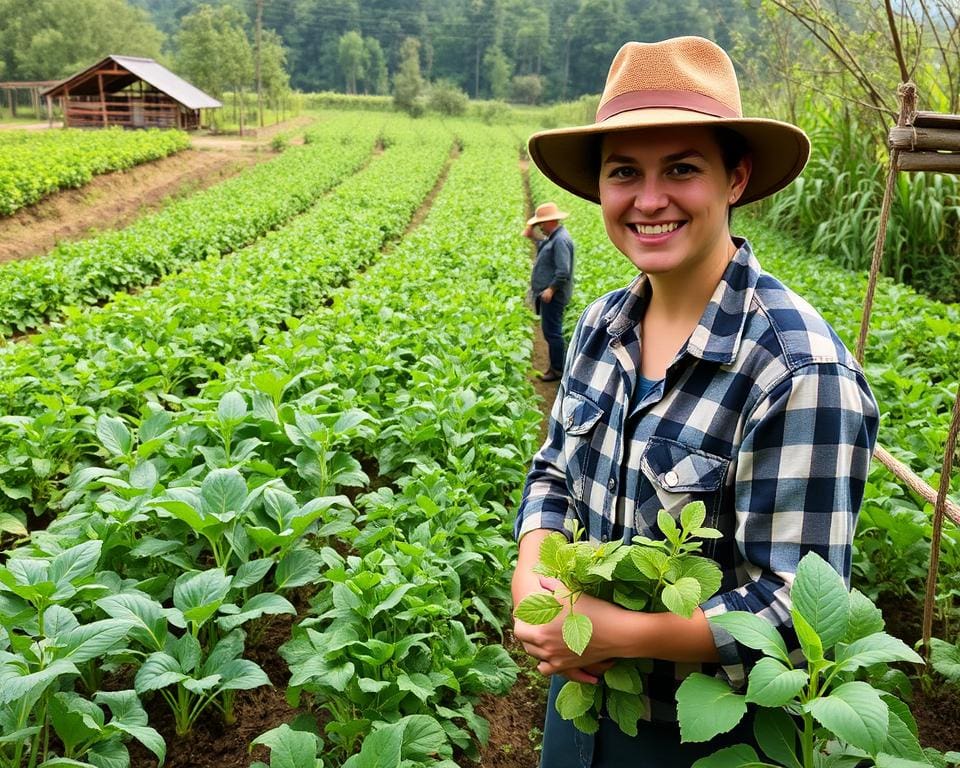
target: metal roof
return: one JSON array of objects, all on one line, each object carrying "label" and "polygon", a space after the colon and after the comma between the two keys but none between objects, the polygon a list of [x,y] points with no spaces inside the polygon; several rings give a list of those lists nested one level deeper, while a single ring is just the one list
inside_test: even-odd
[{"label": "metal roof", "polygon": [[[214,108],[222,108],[222,103],[211,97],[167,69],[152,59],[114,55],[110,55],[93,66],[62,81],[46,91],[43,95],[59,96],[65,87],[89,74],[93,74],[107,62],[112,61],[127,71],[137,79],[142,80],[189,109]],[[105,80],[105,86],[115,86],[110,90],[118,90],[130,84],[134,79],[113,77]]]}]

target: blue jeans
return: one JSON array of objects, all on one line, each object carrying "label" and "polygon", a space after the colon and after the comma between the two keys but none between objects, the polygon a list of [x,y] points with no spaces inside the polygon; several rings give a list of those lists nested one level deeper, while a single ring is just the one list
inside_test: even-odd
[{"label": "blue jeans", "polygon": [[536,301],[537,310],[540,315],[543,334],[548,346],[549,351],[550,367],[558,373],[563,371],[566,343],[563,336],[563,315],[566,305],[554,299],[550,302],[543,302],[538,297]]},{"label": "blue jeans", "polygon": [[687,768],[700,758],[711,754],[720,748],[740,743],[755,744],[752,732],[752,720],[750,711],[739,725],[728,734],[722,734],[710,742],[681,744],[679,726],[675,723],[640,721],[636,738],[624,734],[610,717],[601,717],[599,731],[591,736],[578,731],[570,721],[563,720],[555,710],[555,699],[566,679],[556,674],[552,679],[548,701],[540,768]]}]

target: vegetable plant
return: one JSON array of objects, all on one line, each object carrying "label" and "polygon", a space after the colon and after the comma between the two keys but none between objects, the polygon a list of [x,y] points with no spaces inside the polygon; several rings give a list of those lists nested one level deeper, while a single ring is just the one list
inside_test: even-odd
[{"label": "vegetable plant", "polygon": [[[534,571],[544,576],[561,580],[563,589],[550,594],[532,594],[518,604],[514,613],[517,618],[531,624],[547,624],[568,609],[562,625],[563,638],[568,648],[578,655],[583,653],[592,638],[593,626],[588,616],[576,612],[576,603],[582,595],[591,595],[631,610],[654,612],[670,611],[688,619],[697,607],[716,592],[721,582],[721,572],[716,563],[698,555],[702,544],[693,538],[717,538],[720,534],[717,530],[703,526],[707,514],[703,502],[693,502],[683,507],[677,521],[663,509],[658,516],[658,526],[665,539],[659,541],[637,535],[632,545],[617,541],[597,545],[580,540],[584,532],[577,521],[570,521],[571,542],[562,533],[554,532],[544,538]],[[620,659],[603,675],[602,684],[593,685],[571,681],[566,682],[557,697],[556,708],[559,714],[582,731],[592,734],[598,730],[600,710],[604,707],[623,732],[635,736],[641,712],[641,703],[643,659]]]},{"label": "vegetable plant", "polygon": [[743,764],[805,768],[828,765],[927,766],[929,762],[918,741],[916,725],[906,705],[888,689],[887,665],[894,662],[922,663],[921,657],[901,641],[885,633],[882,614],[859,590],[848,591],[840,574],[812,551],[801,559],[791,591],[791,618],[802,652],[802,661],[789,653],[783,637],[767,620],[752,613],[735,611],[712,617],[711,621],[725,629],[742,645],[763,655],[750,670],[745,694],[733,691],[725,681],[695,672],[684,680],[676,694],[682,741],[706,741],[735,727],[751,704],[757,708],[753,731],[767,761],[762,760],[750,745],[731,746],[697,762],[697,768],[712,768]]}]

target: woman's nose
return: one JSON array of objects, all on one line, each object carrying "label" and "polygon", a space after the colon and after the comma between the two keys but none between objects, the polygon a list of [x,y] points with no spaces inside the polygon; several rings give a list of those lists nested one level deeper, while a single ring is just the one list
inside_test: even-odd
[{"label": "woman's nose", "polygon": [[634,207],[639,211],[646,214],[658,211],[667,206],[667,197],[666,192],[659,179],[648,177],[640,182],[636,189],[634,200]]}]

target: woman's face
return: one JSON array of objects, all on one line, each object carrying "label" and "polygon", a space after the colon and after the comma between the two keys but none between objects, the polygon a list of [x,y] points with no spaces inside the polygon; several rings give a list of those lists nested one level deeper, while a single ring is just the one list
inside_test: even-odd
[{"label": "woman's face", "polygon": [[731,245],[727,216],[729,205],[740,197],[749,177],[750,162],[746,158],[731,171],[727,172],[713,131],[705,127],[663,127],[606,135],[602,143],[599,191],[603,217],[608,236],[636,267],[649,274],[677,273],[695,275],[699,266],[708,269],[729,258]]}]

